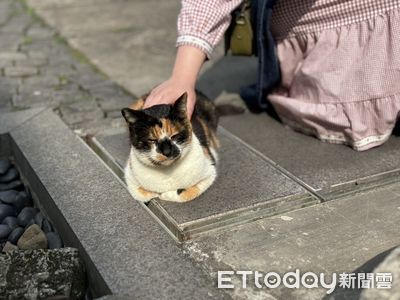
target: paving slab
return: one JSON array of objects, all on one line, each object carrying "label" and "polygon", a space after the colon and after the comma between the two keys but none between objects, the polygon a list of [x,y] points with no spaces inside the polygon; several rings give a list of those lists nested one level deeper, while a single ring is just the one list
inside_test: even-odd
[{"label": "paving slab", "polygon": [[[239,93],[241,88],[255,83],[257,80],[258,59],[256,57],[240,56],[233,56],[227,55],[213,62],[213,64],[202,73],[197,82],[196,87],[209,97],[211,99],[216,99],[224,93],[230,94],[230,97],[235,95],[240,101],[232,101],[232,98],[230,100],[229,104],[237,106],[244,105],[244,101],[240,98]],[[224,104],[228,104],[227,100]]]},{"label": "paving slab", "polygon": [[0,6],[0,113],[42,106],[51,107],[57,111],[71,128],[76,129],[81,135],[94,134],[97,130],[118,125],[117,121],[113,118],[115,111],[120,111],[121,106],[131,102],[135,96],[129,94],[122,88],[101,74],[75,51],[68,47],[64,41],[55,35],[55,30],[50,28],[33,14],[32,10],[26,8],[23,1],[1,0]]},{"label": "paving slab", "polygon": [[315,138],[295,132],[269,116],[265,114],[246,114],[238,116],[231,116],[222,119],[221,124],[228,130],[293,175],[300,181],[314,190],[326,194],[345,188],[357,188],[356,184],[376,178],[384,179],[387,172],[398,176],[397,172],[400,168],[400,137],[392,136],[389,141],[382,146],[363,152],[357,152],[346,146],[329,144],[321,142]]},{"label": "paving slab", "polygon": [[39,108],[23,110],[11,112],[8,110],[4,111],[0,110],[0,157],[9,157],[11,154],[9,146],[9,131],[16,128],[20,126],[40,113],[46,109],[43,107],[37,107]]},{"label": "paving slab", "polygon": [[[245,270],[258,271],[264,274],[274,271],[282,276],[286,272],[299,269],[302,275],[306,272],[324,273],[331,283],[332,273],[352,272],[377,255],[400,244],[400,237],[398,230],[400,219],[400,197],[398,192],[400,183],[376,190],[349,197],[331,201],[278,216],[235,227],[229,231],[211,233],[184,244],[185,249],[192,257],[200,262],[215,278],[217,270]],[[279,299],[322,299],[326,294],[326,290],[322,288],[314,289],[286,289],[282,286],[276,289],[259,289],[249,280],[247,289],[242,289],[239,280],[239,275],[234,275],[233,282],[235,286],[233,292],[237,298],[264,299],[271,295]]]},{"label": "paving slab", "polygon": [[190,259],[181,251],[181,247],[145,206],[131,198],[128,192],[117,177],[106,167],[82,140],[78,137],[50,110],[46,110],[8,132],[9,143],[21,172],[30,184],[33,193],[37,195],[45,209],[46,214],[52,217],[54,224],[67,246],[77,247],[85,260],[90,281],[97,297],[111,293],[115,294],[132,295],[137,299],[186,299],[190,297],[197,299],[226,299],[224,291],[217,290],[208,276]]},{"label": "paving slab", "polygon": [[29,109],[11,112],[7,111],[8,112],[0,112],[0,135],[5,134],[37,115],[45,109],[44,107],[39,107],[37,108]]},{"label": "paving slab", "polygon": [[[155,0],[146,0],[126,1],[122,0],[112,1],[108,0],[94,1],[90,0],[84,1],[65,0],[61,1],[27,0],[28,5],[53,28],[57,30],[68,42],[71,46],[84,54],[96,66],[116,82],[135,95],[144,94],[169,77],[172,69],[176,51],[175,44],[177,35],[176,22],[180,7],[180,0],[159,1]],[[206,72],[211,66],[223,56],[222,45],[214,51],[213,58],[205,64],[202,72]],[[102,22],[98,22],[100,18]]]},{"label": "paving slab", "polygon": [[[44,1],[28,1],[29,5],[35,8],[38,14],[42,16],[50,26],[57,29],[68,41],[71,46],[82,52],[97,66],[114,80],[135,94],[142,94],[147,92],[157,84],[169,77],[175,54],[176,26],[176,19],[180,5],[179,1],[143,1],[100,1],[95,3],[88,1],[80,3],[76,1],[60,1],[60,3],[51,3]],[[96,14],[96,18],[87,17]],[[103,22],[97,22],[100,17]]]},{"label": "paving slab", "polygon": [[[219,154],[219,164],[218,177],[213,186],[197,199],[188,203],[181,204],[157,200],[152,205],[159,208],[165,214],[159,217],[171,222],[185,233],[185,239],[199,231],[216,228],[231,223],[233,218],[237,222],[265,216],[273,212],[297,208],[317,202],[304,188],[278,171],[256,154],[250,151],[230,136],[224,129],[220,127],[219,136],[222,145]],[[128,156],[130,147],[127,132],[115,130],[110,133],[95,136],[99,151],[106,152],[109,160],[118,164],[120,168],[124,166]],[[261,212],[266,208],[267,212]]]}]

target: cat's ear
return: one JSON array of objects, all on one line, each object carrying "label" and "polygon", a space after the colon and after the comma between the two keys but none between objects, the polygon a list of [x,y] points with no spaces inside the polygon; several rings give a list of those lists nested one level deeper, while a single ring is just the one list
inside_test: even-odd
[{"label": "cat's ear", "polygon": [[187,115],[187,92],[186,92],[176,100],[173,106],[173,110],[174,114],[182,118],[185,118]]},{"label": "cat's ear", "polygon": [[146,117],[145,116],[145,114],[141,111],[134,110],[129,108],[123,108],[121,111],[121,112],[127,123],[134,124],[138,119]]}]

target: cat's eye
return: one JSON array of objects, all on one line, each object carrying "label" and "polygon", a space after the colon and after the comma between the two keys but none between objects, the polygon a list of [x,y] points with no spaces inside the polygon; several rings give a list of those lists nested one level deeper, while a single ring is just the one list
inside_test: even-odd
[{"label": "cat's eye", "polygon": [[179,139],[180,135],[179,133],[174,135],[173,134],[170,138],[173,140],[175,140]]}]

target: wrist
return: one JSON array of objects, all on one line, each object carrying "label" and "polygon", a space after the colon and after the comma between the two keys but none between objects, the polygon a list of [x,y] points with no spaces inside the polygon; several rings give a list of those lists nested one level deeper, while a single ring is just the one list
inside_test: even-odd
[{"label": "wrist", "polygon": [[178,47],[178,49],[174,66],[171,77],[181,83],[185,83],[194,86],[196,82],[198,75],[206,56],[204,52],[195,47],[186,45]]},{"label": "wrist", "polygon": [[197,77],[189,76],[179,73],[173,73],[170,78],[171,81],[185,87],[191,88],[195,88],[194,87],[196,83]]}]

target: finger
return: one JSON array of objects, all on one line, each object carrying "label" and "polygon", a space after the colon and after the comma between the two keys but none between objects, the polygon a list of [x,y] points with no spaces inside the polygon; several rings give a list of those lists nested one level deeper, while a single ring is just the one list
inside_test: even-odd
[{"label": "finger", "polygon": [[175,98],[173,97],[168,97],[170,96],[163,94],[165,93],[161,93],[159,94],[153,94],[151,98],[145,102],[144,108],[147,108],[155,105],[164,104],[170,104],[174,103],[174,100],[170,100]]},{"label": "finger", "polygon": [[150,92],[152,93],[145,99],[145,103],[143,107],[143,108],[147,108],[156,104],[158,97],[154,95],[156,94],[154,92]]}]

